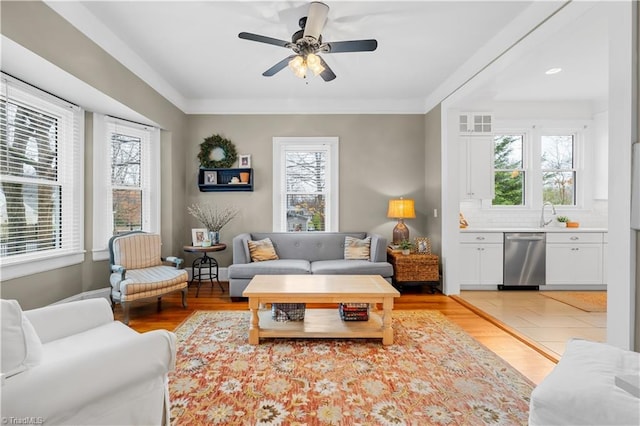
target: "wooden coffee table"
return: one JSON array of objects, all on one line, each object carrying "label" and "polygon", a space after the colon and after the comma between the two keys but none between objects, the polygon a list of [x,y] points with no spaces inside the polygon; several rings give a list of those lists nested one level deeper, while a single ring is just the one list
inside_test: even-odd
[{"label": "wooden coffee table", "polygon": [[[258,344],[260,338],[286,337],[295,338],[381,338],[383,345],[393,344],[392,313],[394,298],[400,296],[399,292],[389,283],[380,276],[370,275],[256,275],[243,292],[243,296],[249,298],[249,307],[252,313],[249,334],[249,344]],[[281,322],[271,319],[271,310],[259,309],[267,303],[365,303],[374,304],[381,303],[383,308],[381,314],[372,310],[367,321],[342,321],[337,308],[331,309],[306,309],[304,321]]]}]

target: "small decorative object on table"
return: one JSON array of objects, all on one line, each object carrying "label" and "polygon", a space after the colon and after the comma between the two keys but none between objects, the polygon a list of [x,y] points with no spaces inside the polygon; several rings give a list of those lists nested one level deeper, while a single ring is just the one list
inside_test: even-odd
[{"label": "small decorative object on table", "polygon": [[418,254],[431,254],[431,246],[430,239],[426,237],[417,237],[419,238],[415,238],[415,242],[414,244],[415,248],[415,252]]},{"label": "small decorative object on table", "polygon": [[203,228],[196,228],[192,229],[192,245],[195,247],[199,247],[203,246],[203,242],[206,240],[209,240],[208,235],[207,229]]},{"label": "small decorative object on table", "polygon": [[562,227],[566,227],[568,222],[570,221],[569,217],[565,216],[558,216],[556,220],[557,220],[559,226]]},{"label": "small decorative object on table", "polygon": [[342,321],[368,321],[369,317],[369,313],[370,305],[367,303],[339,303],[339,311]]},{"label": "small decorative object on table", "polygon": [[306,303],[272,303],[272,319],[276,321],[300,321],[304,320],[306,307]]},{"label": "small decorative object on table", "polygon": [[411,249],[413,245],[408,239],[404,239],[402,240],[401,240],[398,246],[402,250],[402,254],[405,255],[409,255],[411,251]]},{"label": "small decorative object on table", "polygon": [[[220,210],[216,207],[208,204],[202,206],[196,203],[191,206],[187,207],[188,212],[205,226],[208,231],[208,238],[211,242],[211,244],[218,244],[220,240],[219,234],[221,229],[233,219],[240,211],[234,207],[226,207]],[[192,244],[197,247],[195,236]]]},{"label": "small decorative object on table", "polygon": [[459,215],[459,228],[463,229],[469,226],[468,222],[465,218],[462,212],[460,212]]},{"label": "small decorative object on table", "polygon": [[569,228],[578,228],[580,224],[579,223],[579,222],[572,221],[568,221],[566,224],[566,227]]}]

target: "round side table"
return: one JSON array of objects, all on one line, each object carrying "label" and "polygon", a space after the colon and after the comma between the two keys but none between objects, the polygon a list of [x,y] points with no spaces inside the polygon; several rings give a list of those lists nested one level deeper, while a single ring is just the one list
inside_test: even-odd
[{"label": "round side table", "polygon": [[226,244],[213,244],[215,245],[205,247],[199,246],[184,246],[183,249],[185,252],[196,253],[200,253],[203,255],[195,259],[192,264],[192,278],[189,283],[189,287],[194,281],[198,280],[198,285],[196,293],[196,297],[198,297],[200,288],[202,283],[202,279],[209,279],[213,288],[214,284],[213,279],[215,278],[224,293],[224,289],[221,284],[218,277],[218,263],[215,258],[209,256],[206,254],[214,252],[226,250]]}]

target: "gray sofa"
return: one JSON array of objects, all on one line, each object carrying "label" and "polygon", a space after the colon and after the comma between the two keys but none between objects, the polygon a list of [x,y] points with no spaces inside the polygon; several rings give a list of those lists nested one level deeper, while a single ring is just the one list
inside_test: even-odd
[{"label": "gray sofa", "polygon": [[[228,269],[230,295],[233,301],[241,298],[244,290],[255,275],[294,275],[299,274],[338,275],[379,275],[390,282],[393,275],[393,266],[386,261],[386,239],[379,235],[362,232],[289,232],[266,232],[261,233],[244,233],[234,237],[232,244],[233,254],[233,263]],[[370,260],[344,260],[344,245],[346,236],[363,239],[371,235]],[[247,242],[265,239],[270,237],[279,259],[252,263]]]}]

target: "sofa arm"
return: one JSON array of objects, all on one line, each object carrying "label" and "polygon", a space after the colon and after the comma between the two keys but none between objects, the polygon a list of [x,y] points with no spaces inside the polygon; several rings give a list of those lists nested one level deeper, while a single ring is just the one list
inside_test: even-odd
[{"label": "sofa arm", "polygon": [[24,311],[25,316],[29,319],[40,339],[42,343],[46,343],[50,341],[82,332],[99,326],[114,321],[113,312],[109,303],[105,298],[94,298],[47,306],[31,310]]},{"label": "sofa arm", "polygon": [[83,407],[155,378],[161,378],[175,368],[176,336],[172,333],[165,330],[155,330],[143,334],[125,338],[104,349],[87,354],[75,355],[71,349],[68,358],[49,364],[42,364],[6,380],[2,390],[2,415],[6,418],[40,417],[53,424],[64,423],[65,419],[72,416]]},{"label": "sofa arm", "polygon": [[387,262],[387,256],[386,252],[387,242],[386,238],[378,234],[370,233],[367,235],[371,237],[370,260],[373,262]]},{"label": "sofa arm", "polygon": [[232,242],[233,254],[233,264],[246,264],[251,262],[250,255],[248,251],[248,241],[250,241],[252,237],[249,233],[240,234],[233,238]]}]

